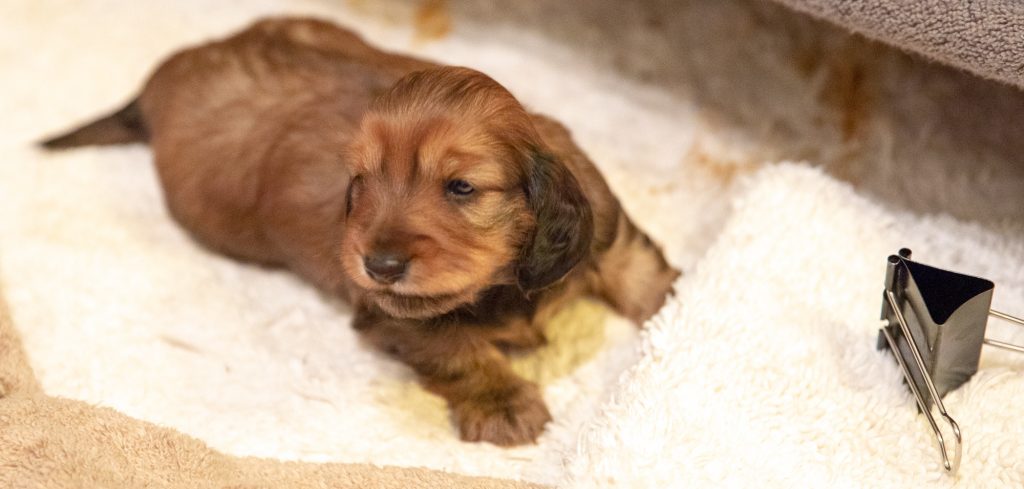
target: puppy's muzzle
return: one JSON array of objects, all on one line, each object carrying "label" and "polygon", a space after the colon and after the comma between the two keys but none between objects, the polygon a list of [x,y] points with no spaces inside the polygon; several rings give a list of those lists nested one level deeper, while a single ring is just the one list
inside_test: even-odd
[{"label": "puppy's muzzle", "polygon": [[389,285],[399,281],[404,277],[408,268],[409,261],[409,257],[400,253],[392,252],[378,252],[363,257],[363,261],[366,272],[372,279],[381,284],[385,285]]}]

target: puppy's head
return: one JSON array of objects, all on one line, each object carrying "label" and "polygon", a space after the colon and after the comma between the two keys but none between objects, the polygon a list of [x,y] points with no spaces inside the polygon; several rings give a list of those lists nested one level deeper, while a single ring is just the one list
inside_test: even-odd
[{"label": "puppy's head", "polygon": [[361,296],[394,317],[423,318],[439,315],[475,300],[482,291],[499,284],[517,284],[525,291],[539,290],[559,280],[587,255],[592,233],[592,212],[579,185],[568,169],[545,150],[527,112],[507,90],[484,74],[464,68],[440,68],[413,73],[402,79],[377,101],[365,117],[349,154],[353,172],[347,199],[347,220],[340,258],[349,277],[362,290]]}]

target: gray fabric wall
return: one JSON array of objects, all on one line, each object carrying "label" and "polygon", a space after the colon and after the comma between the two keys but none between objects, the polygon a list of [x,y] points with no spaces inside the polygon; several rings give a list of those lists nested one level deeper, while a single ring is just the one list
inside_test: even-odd
[{"label": "gray fabric wall", "polygon": [[984,77],[995,79],[1024,88],[1024,0],[775,0],[795,9],[830,21],[864,35],[975,73]]}]

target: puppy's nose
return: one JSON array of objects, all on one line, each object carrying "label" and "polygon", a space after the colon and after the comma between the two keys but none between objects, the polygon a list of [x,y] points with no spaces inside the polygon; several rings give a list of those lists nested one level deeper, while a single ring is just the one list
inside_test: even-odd
[{"label": "puppy's nose", "polygon": [[376,281],[383,284],[392,284],[398,281],[405,275],[408,265],[409,260],[407,256],[399,253],[389,252],[379,252],[364,257],[364,267],[368,275]]}]

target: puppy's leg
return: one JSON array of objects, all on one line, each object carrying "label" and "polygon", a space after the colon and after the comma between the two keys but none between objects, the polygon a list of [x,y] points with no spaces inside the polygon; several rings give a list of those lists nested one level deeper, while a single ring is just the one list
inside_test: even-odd
[{"label": "puppy's leg", "polygon": [[530,350],[547,344],[547,338],[538,325],[524,318],[514,318],[501,325],[481,328],[479,334],[503,352]]},{"label": "puppy's leg", "polygon": [[596,277],[591,281],[593,290],[619,312],[639,325],[649,318],[660,309],[667,297],[673,293],[672,286],[681,273],[667,263],[661,251],[644,232],[638,229],[624,213],[620,213],[616,237],[612,245],[601,257],[598,262]]},{"label": "puppy's leg", "polygon": [[461,327],[457,324],[443,324],[391,318],[382,314],[363,310],[358,313],[354,324],[356,328],[371,344],[392,355],[411,367],[417,374],[426,388],[446,399],[464,441],[485,441],[504,446],[511,446],[534,442],[551,418],[537,386],[512,372],[504,355],[488,340],[470,327]]}]

